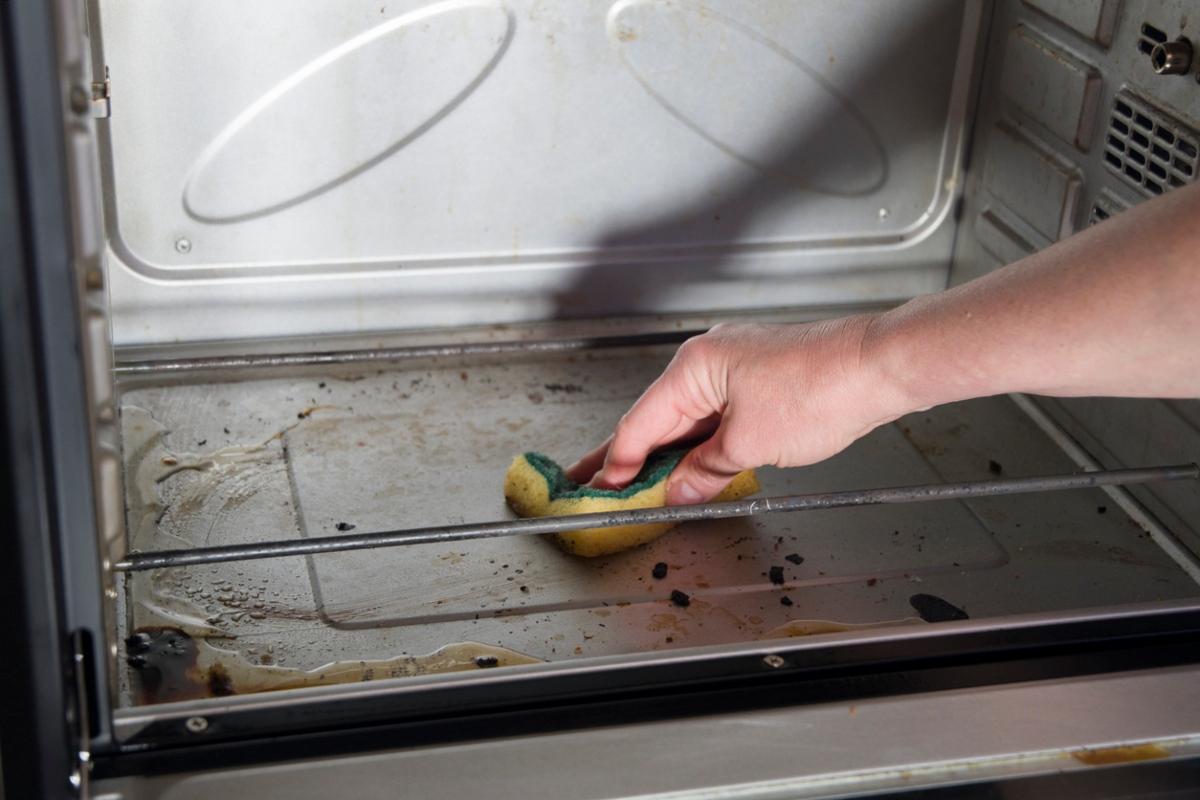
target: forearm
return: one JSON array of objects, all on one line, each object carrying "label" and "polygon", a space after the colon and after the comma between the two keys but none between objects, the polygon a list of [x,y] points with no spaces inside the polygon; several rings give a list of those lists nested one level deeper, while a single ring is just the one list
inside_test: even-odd
[{"label": "forearm", "polygon": [[1061,396],[1095,395],[1181,397],[1200,396],[1200,185],[1192,185],[1136,207],[1106,223],[974,281],[939,294],[918,298],[873,320],[862,344],[863,365],[876,369],[906,411],[964,399],[1016,391]]}]

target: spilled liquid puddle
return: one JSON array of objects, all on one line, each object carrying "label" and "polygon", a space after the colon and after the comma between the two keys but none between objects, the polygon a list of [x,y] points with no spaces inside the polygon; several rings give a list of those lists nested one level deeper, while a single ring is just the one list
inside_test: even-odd
[{"label": "spilled liquid puddle", "polygon": [[[195,515],[209,502],[220,502],[220,507],[212,511],[209,532],[222,513],[254,498],[263,482],[284,467],[280,457],[269,445],[304,420],[307,415],[261,442],[247,445],[232,445],[201,453],[169,451],[163,439],[168,430],[146,410],[136,406],[122,407],[122,428],[126,458],[127,512],[131,551],[146,552],[168,548],[188,548],[208,544],[172,532],[172,526],[161,524],[168,514]],[[130,576],[127,585],[137,624],[176,627],[194,636],[221,636],[229,633],[218,626],[221,616],[207,613],[197,600],[203,590],[190,585],[194,575],[176,570],[159,570]],[[183,471],[198,473],[200,478],[180,491],[169,505],[164,503],[158,487]]]},{"label": "spilled liquid puddle", "polygon": [[1089,749],[1074,751],[1070,754],[1076,761],[1091,766],[1101,766],[1127,763],[1165,758],[1172,754],[1168,749],[1157,743],[1144,743],[1144,744],[1120,746],[1107,748]]},{"label": "spilled liquid puddle", "polygon": [[847,623],[825,620],[794,620],[769,630],[758,638],[765,640],[800,637],[823,634],[872,629],[886,627],[899,627],[917,624],[923,624],[923,620],[917,617],[906,617],[897,619],[862,623]]},{"label": "spilled liquid puddle", "polygon": [[397,657],[381,660],[338,661],[307,671],[298,669],[250,663],[235,652],[217,648],[209,642],[172,627],[146,627],[126,639],[127,662],[132,669],[139,705],[348,683],[541,663],[539,659],[502,647],[470,642],[449,644],[427,655]]},{"label": "spilled liquid puddle", "polygon": [[[386,659],[336,661],[309,671],[272,665],[269,652],[256,664],[236,650],[220,648],[213,641],[234,641],[238,636],[222,625],[227,614],[231,623],[246,613],[255,618],[283,613],[265,596],[266,587],[235,583],[233,578],[205,583],[186,570],[157,570],[129,575],[127,584],[136,630],[125,642],[133,689],[139,704],[147,704],[538,663],[539,659],[501,647],[471,642],[449,644],[429,654]],[[211,519],[257,494],[263,482],[285,468],[282,454],[270,445],[315,413],[335,406],[312,406],[297,413],[297,421],[256,444],[228,446],[201,453],[170,451],[163,440],[168,429],[143,408],[125,405],[122,414],[128,492],[127,505],[131,551],[151,551],[168,547],[193,547],[208,544],[198,530],[183,536],[173,533],[168,514]],[[199,477],[164,500],[159,486],[183,472],[197,473]]]}]

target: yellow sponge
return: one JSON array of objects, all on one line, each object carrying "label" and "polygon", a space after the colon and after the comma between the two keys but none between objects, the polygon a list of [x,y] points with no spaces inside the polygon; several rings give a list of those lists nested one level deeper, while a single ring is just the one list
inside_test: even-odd
[{"label": "yellow sponge", "polygon": [[[505,496],[510,508],[521,517],[543,517],[659,507],[666,504],[666,479],[687,451],[676,449],[653,454],[633,482],[622,490],[607,490],[578,485],[569,479],[558,464],[540,453],[528,452],[516,457],[506,473]],[[676,523],[654,523],[606,528],[594,528],[551,534],[554,541],[567,552],[584,557],[592,557],[612,554],[655,540]],[[758,492],[760,487],[752,469],[738,474],[715,500],[732,501]]]}]

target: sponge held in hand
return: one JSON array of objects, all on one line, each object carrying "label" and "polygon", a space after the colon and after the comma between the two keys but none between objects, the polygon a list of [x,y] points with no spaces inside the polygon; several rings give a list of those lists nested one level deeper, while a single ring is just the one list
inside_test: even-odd
[{"label": "sponge held in hand", "polygon": [[[541,453],[528,452],[516,457],[508,469],[505,482],[505,496],[509,507],[521,517],[560,516],[659,507],[666,504],[666,479],[688,451],[684,449],[669,449],[652,454],[632,483],[620,490],[599,489],[580,485],[570,480],[558,464]],[[592,557],[617,553],[654,540],[677,524],[668,522],[605,528],[592,528],[549,535],[565,551],[579,556]],[[732,501],[759,491],[760,487],[752,469],[737,474],[715,501]]]}]

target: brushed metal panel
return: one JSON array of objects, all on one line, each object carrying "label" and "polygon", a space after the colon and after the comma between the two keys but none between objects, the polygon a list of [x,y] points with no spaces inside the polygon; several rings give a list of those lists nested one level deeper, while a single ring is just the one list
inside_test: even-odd
[{"label": "brushed metal panel", "polygon": [[1014,29],[1006,54],[1002,81],[1006,95],[1020,110],[1042,124],[1064,141],[1073,144],[1080,150],[1087,151],[1093,136],[1101,86],[1101,77],[1094,68],[1022,25]]},{"label": "brushed metal panel", "polygon": [[949,211],[958,188],[958,162],[982,3],[929,0],[908,3],[624,0],[550,4],[526,0],[354,2],[193,0],[169,4],[99,1],[99,39],[112,82],[112,116],[102,122],[109,274],[117,344],[322,334],[630,313],[892,300],[943,285],[955,223]]},{"label": "brushed metal panel", "polygon": [[1000,264],[1012,263],[1034,252],[1038,248],[1014,229],[1009,222],[1004,219],[1003,214],[994,209],[988,208],[980,215],[975,226],[975,235],[980,245],[989,253],[997,258]]},{"label": "brushed metal panel", "polygon": [[1008,124],[1000,124],[993,130],[983,182],[984,187],[1010,210],[1050,241],[1054,241],[1072,232],[1080,191],[1080,180],[1065,163],[1036,143],[1024,132]]},{"label": "brushed metal panel", "polygon": [[1030,6],[1039,10],[1077,32],[1088,38],[1106,46],[1111,44],[1121,0],[1023,0]]}]

